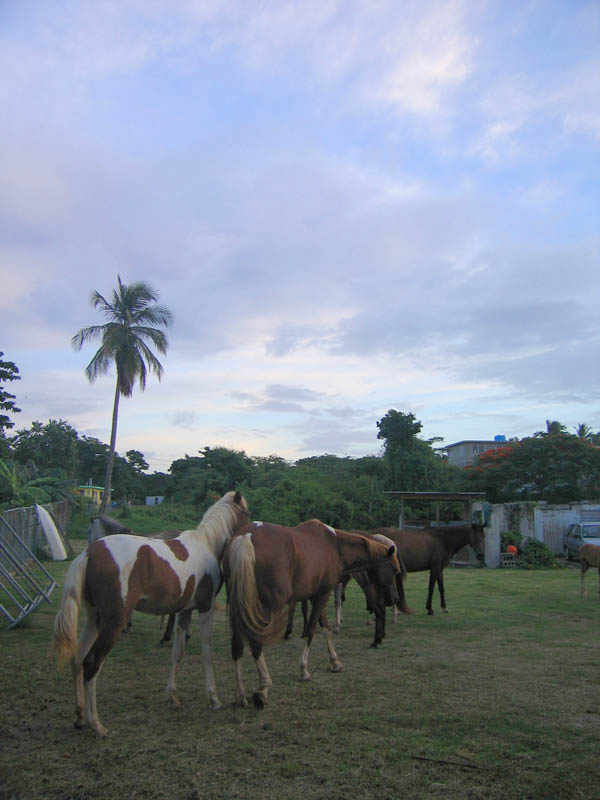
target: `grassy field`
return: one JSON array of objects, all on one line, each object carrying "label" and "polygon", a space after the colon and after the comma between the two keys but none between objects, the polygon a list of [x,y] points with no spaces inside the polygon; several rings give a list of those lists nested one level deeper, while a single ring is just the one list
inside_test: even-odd
[{"label": "grassy field", "polygon": [[[312,682],[299,683],[297,665],[301,644],[298,635],[266,651],[274,686],[265,711],[232,708],[234,681],[224,609],[216,613],[214,644],[217,685],[224,709],[215,713],[206,710],[198,636],[193,634],[179,672],[180,709],[171,708],[165,695],[171,651],[158,649],[158,619],[135,613],[133,634],[122,639],[110,655],[97,682],[100,720],[111,730],[107,738],[75,729],[70,672],[58,673],[49,652],[50,631],[59,595],[32,614],[24,628],[1,631],[0,797],[27,800],[83,798],[272,798],[298,800],[349,798],[503,798],[599,798],[600,676],[598,576],[589,573],[588,597],[579,596],[578,571],[568,568],[540,571],[464,569],[446,569],[447,614],[425,615],[426,574],[408,576],[407,599],[417,613],[389,626],[384,646],[373,651],[362,594],[353,582],[349,587],[344,626],[334,641],[346,668],[342,674],[330,674],[323,637],[315,637],[310,662]],[[252,658],[245,656],[247,689],[256,684]],[[67,565],[50,564],[60,584]]]}]

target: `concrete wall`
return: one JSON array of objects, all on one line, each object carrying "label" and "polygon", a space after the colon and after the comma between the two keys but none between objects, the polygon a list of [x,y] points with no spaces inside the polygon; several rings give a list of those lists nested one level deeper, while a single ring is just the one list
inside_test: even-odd
[{"label": "concrete wall", "polygon": [[498,568],[500,563],[500,533],[510,530],[519,530],[524,539],[533,538],[545,543],[555,556],[563,553],[563,536],[569,525],[580,520],[600,520],[600,505],[585,503],[557,506],[531,502],[493,504],[491,515],[486,528],[485,561],[487,567]]}]

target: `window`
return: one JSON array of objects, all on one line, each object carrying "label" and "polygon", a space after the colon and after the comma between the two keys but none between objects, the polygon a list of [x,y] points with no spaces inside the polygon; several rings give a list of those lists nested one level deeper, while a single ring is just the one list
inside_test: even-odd
[{"label": "window", "polygon": [[583,529],[583,538],[600,538],[600,524],[598,525],[586,525]]}]

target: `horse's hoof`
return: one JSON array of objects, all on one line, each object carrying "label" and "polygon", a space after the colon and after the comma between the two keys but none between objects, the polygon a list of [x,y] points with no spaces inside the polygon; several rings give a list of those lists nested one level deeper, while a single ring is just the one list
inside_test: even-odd
[{"label": "horse's hoof", "polygon": [[445,608],[441,610],[443,611],[443,613],[447,614],[448,612],[449,611]]},{"label": "horse's hoof", "polygon": [[335,673],[340,673],[344,671],[344,667],[342,663],[338,661],[339,662],[337,662],[331,666],[331,671]]},{"label": "horse's hoof", "polygon": [[376,640],[371,643],[370,647],[374,649],[378,647],[379,644],[381,644],[381,641],[378,641]]},{"label": "horse's hoof", "polygon": [[[300,675],[300,681],[304,682],[312,680],[311,679],[310,673],[306,672],[305,672]],[[333,667],[332,670],[333,672]]]},{"label": "horse's hoof", "polygon": [[100,736],[105,737],[108,733],[109,732],[107,728],[102,725],[103,724],[98,723],[97,725],[93,725],[92,727],[95,732]]},{"label": "horse's hoof", "polygon": [[432,610],[428,610],[428,615],[433,615],[434,613],[434,611]]},{"label": "horse's hoof", "polygon": [[215,700],[211,700],[209,704],[209,710],[214,711],[219,710],[223,707],[219,700],[217,699]]},{"label": "horse's hoof", "polygon": [[174,693],[169,693],[169,697],[171,704],[174,708],[178,708],[181,707],[181,703],[177,697]]},{"label": "horse's hoof", "polygon": [[253,693],[253,701],[254,707],[258,710],[264,709],[265,704],[265,700],[263,695],[259,693]]}]

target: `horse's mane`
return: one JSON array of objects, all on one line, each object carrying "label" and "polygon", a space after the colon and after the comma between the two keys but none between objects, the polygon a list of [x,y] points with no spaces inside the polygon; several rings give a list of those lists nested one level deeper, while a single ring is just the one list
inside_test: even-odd
[{"label": "horse's mane", "polygon": [[394,542],[382,535],[382,539],[386,539],[386,541],[374,541],[366,537],[363,537],[366,542],[369,555],[373,561],[380,561],[384,555],[386,556],[391,546],[394,550],[392,561],[399,572],[400,570],[400,563],[398,559],[396,546]]},{"label": "horse's mane", "polygon": [[105,530],[111,533],[133,533],[130,529],[111,517],[107,515],[99,515],[96,519],[100,521]]},{"label": "horse's mane", "polygon": [[[242,495],[234,491],[230,491],[206,510],[195,532],[202,534],[208,547],[214,552],[219,551],[230,537],[237,523],[240,509],[247,513],[247,504]],[[239,496],[239,503],[234,499]]]}]

